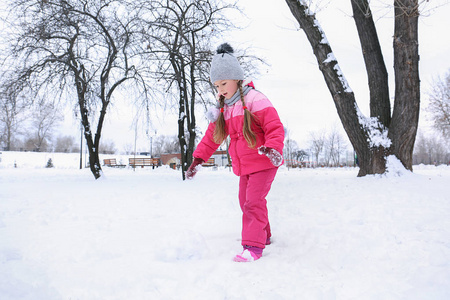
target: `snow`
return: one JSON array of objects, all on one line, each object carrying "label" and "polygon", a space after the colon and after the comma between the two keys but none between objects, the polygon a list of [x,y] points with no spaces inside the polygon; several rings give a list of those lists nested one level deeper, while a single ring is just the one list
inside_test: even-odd
[{"label": "snow", "polygon": [[[323,61],[323,64],[328,64],[332,62],[336,62],[333,68],[338,76],[346,93],[351,93],[353,92],[348,83],[341,69],[333,52],[331,52],[327,54],[327,58]],[[321,44],[326,44],[327,40],[325,34],[321,28],[320,29],[320,25],[316,19],[315,21],[315,26],[319,28],[319,30],[321,33],[322,37]]]},{"label": "snow", "polygon": [[389,148],[392,143],[388,136],[388,132],[384,126],[379,122],[377,117],[365,117],[356,104],[355,105],[359,121],[360,124],[367,130],[368,136],[368,141],[371,147],[378,147],[382,146],[385,148]]},{"label": "snow", "polygon": [[327,59],[322,62],[325,64],[329,63],[333,61],[337,61],[333,53],[328,53],[327,58]]},{"label": "snow", "polygon": [[386,171],[384,175],[390,177],[394,177],[407,176],[412,174],[411,171],[405,169],[400,160],[394,155],[389,155],[386,159]]},{"label": "snow", "polygon": [[[0,167],[0,299],[313,299],[450,299],[450,166],[414,166],[414,173],[404,170],[395,157],[388,157],[388,173],[384,176],[356,177],[358,170],[354,168],[320,169],[280,169],[267,200],[273,235],[272,244],[266,248],[261,259],[250,263],[238,263],[231,261],[234,255],[241,252],[240,239],[241,215],[237,197],[239,178],[227,169],[201,168],[193,181],[182,181],[180,172],[163,167],[155,169],[104,168],[104,177],[96,181],[88,169],[79,170],[79,157],[74,154],[59,154],[2,152]],[[55,168],[43,168],[51,157]]]}]

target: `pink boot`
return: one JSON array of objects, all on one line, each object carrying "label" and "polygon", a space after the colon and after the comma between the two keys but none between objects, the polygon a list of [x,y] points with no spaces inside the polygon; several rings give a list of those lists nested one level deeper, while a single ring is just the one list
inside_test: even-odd
[{"label": "pink boot", "polygon": [[233,260],[236,262],[251,262],[257,260],[262,257],[263,248],[256,247],[250,246],[244,246],[244,249],[242,253],[235,256]]}]

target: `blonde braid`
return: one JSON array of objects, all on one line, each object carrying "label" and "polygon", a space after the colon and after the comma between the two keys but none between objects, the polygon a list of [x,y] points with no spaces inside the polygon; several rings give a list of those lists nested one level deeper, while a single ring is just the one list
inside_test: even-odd
[{"label": "blonde braid", "polygon": [[215,143],[220,144],[224,141],[227,136],[225,129],[225,124],[224,111],[224,102],[225,98],[222,94],[219,99],[220,108],[220,113],[218,119],[216,120],[216,124],[213,136],[214,138]]},{"label": "blonde braid", "polygon": [[244,111],[244,116],[243,133],[244,137],[246,140],[250,148],[254,148],[256,145],[256,136],[254,132],[252,131],[251,126],[254,116],[246,107],[244,97],[242,85],[242,81],[238,81],[238,87],[240,92],[241,100]]}]

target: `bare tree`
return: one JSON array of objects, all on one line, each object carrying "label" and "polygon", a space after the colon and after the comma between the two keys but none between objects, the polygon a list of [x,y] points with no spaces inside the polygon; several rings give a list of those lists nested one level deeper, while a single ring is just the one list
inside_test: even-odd
[{"label": "bare tree", "polygon": [[450,161],[450,152],[448,146],[448,141],[447,143],[440,137],[435,134],[431,133],[424,134],[423,132],[419,132],[417,142],[415,146],[414,153],[414,164],[433,164],[437,165],[442,164],[448,164]]},{"label": "bare tree", "polygon": [[306,150],[300,149],[298,150],[296,150],[292,155],[293,158],[301,165],[302,165],[306,158],[309,157],[308,152]]},{"label": "bare tree", "polygon": [[439,131],[445,138],[450,139],[450,72],[448,72],[444,79],[438,78],[433,84],[431,89],[428,93],[430,103],[427,110],[431,113],[434,124],[435,129]]},{"label": "bare tree", "polygon": [[72,136],[58,136],[56,140],[54,152],[61,152],[65,153],[76,152],[75,150],[78,150],[79,152],[79,148],[77,149],[76,149],[75,142],[75,138]]},{"label": "bare tree", "polygon": [[0,97],[0,145],[3,145],[4,150],[12,150],[14,147],[14,142],[18,137],[20,133],[21,125],[26,119],[26,112],[27,104],[24,98],[20,97],[17,93],[8,87],[7,83],[4,83],[1,88]]},{"label": "bare tree", "polygon": [[48,145],[52,137],[53,131],[59,122],[63,120],[63,117],[53,103],[47,103],[44,101],[42,102],[35,103],[30,116],[31,120],[31,125],[28,131],[32,136],[33,142],[34,140],[33,151],[43,151],[42,145]]},{"label": "bare tree", "polygon": [[[219,0],[166,0],[158,1],[143,1],[147,6],[149,18],[149,39],[147,47],[149,53],[157,55],[158,66],[155,73],[157,82],[164,82],[166,91],[173,95],[173,99],[177,101],[178,115],[178,137],[181,154],[182,176],[185,180],[185,173],[192,160],[196,137],[195,104],[202,100],[203,95],[211,92],[206,91],[212,87],[209,81],[209,61],[212,55],[210,41],[224,29],[232,25],[223,15],[223,11],[236,6],[232,4],[227,4]],[[167,93],[165,97],[172,97]]]},{"label": "bare tree", "polygon": [[426,163],[428,154],[427,144],[424,137],[423,133],[419,131],[417,139],[414,150],[414,156],[413,154],[414,160],[414,164],[417,164]]},{"label": "bare tree", "polygon": [[130,143],[128,143],[123,146],[123,150],[125,154],[130,155],[134,153],[134,145]]},{"label": "bare tree", "polygon": [[287,168],[292,167],[297,164],[296,163],[295,160],[296,160],[295,155],[295,153],[299,150],[297,142],[291,139],[289,134],[288,132],[283,152],[283,156],[285,157]]},{"label": "bare tree", "polygon": [[172,153],[179,153],[180,150],[179,141],[178,137],[176,135],[172,136],[161,135],[154,138],[153,143],[153,152],[157,155]]},{"label": "bare tree", "polygon": [[24,141],[23,150],[28,151],[39,152],[44,151],[42,152],[52,151],[48,149],[52,146],[51,145],[48,140],[40,140],[34,135],[28,135],[25,139]]},{"label": "bare tree", "polygon": [[344,76],[322,29],[305,1],[286,0],[291,11],[305,33],[312,47],[320,69],[333,99],[339,116],[352,145],[358,156],[360,169],[357,176],[363,176],[369,174],[384,173],[386,169],[386,156],[392,154],[396,155],[407,169],[412,170],[412,154],[417,130],[420,107],[420,86],[418,66],[419,57],[418,52],[418,29],[419,7],[418,0],[394,0],[394,47],[395,99],[392,117],[391,112],[387,74],[375,25],[368,0],[351,0],[354,20],[357,28],[367,72],[370,92],[370,118],[365,117],[358,109],[354,94]]},{"label": "bare tree", "polygon": [[311,132],[309,133],[310,139],[310,148],[315,159],[316,164],[319,164],[319,157],[322,152],[324,148],[325,140],[325,133],[324,131],[321,131],[317,132]]},{"label": "bare tree", "polygon": [[298,149],[298,145],[297,142],[291,139],[290,136],[291,130],[286,128],[285,129],[286,138],[283,151],[283,155],[285,159],[286,166],[289,168],[294,166],[295,164],[294,159],[295,161],[294,154]]},{"label": "bare tree", "polygon": [[109,140],[102,140],[99,147],[99,152],[103,154],[112,154],[116,153],[115,143],[113,141]]},{"label": "bare tree", "polygon": [[324,152],[325,162],[327,166],[340,166],[340,161],[341,155],[345,152],[346,148],[346,144],[344,139],[335,127],[331,131],[325,138],[324,145]]},{"label": "bare tree", "polygon": [[[148,88],[141,74],[143,69],[148,67],[147,60],[142,58],[142,34],[145,29],[141,27],[140,8],[135,6],[133,1],[123,0],[106,0],[102,1],[48,0],[44,1],[23,0],[19,1],[8,1],[10,10],[8,22],[10,30],[10,50],[9,63],[16,62],[16,74],[17,90],[36,96],[45,95],[49,98],[56,99],[64,93],[73,99],[77,106],[89,152],[89,166],[96,180],[101,176],[101,165],[99,159],[99,147],[103,125],[107,111],[114,98],[115,91],[126,85],[130,99],[147,97]],[[137,92],[133,98],[133,91]]]}]

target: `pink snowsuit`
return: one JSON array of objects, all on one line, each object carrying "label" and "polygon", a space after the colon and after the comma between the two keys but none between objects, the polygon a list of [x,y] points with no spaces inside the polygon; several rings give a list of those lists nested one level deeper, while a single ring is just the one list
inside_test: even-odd
[{"label": "pink snowsuit", "polygon": [[[243,135],[244,111],[241,101],[237,101],[233,106],[224,106],[225,130],[231,139],[229,150],[232,161],[233,172],[240,177],[239,192],[240,205],[243,212],[242,245],[253,246],[264,248],[266,241],[271,235],[266,202],[265,198],[270,190],[271,185],[275,177],[277,169],[265,155],[258,154],[258,148],[263,145],[275,149],[281,154],[284,146],[284,128],[275,109],[269,100],[261,93],[255,90],[250,90],[244,99],[247,107],[255,117],[251,127],[257,138],[255,148],[250,148]],[[193,156],[207,161],[220,145],[214,142],[213,135],[216,123],[210,123],[204,136],[194,152]]]}]

